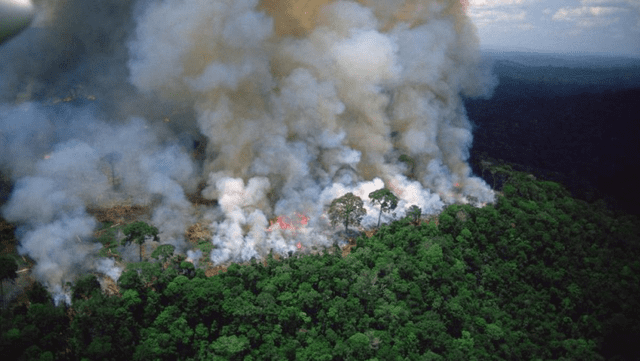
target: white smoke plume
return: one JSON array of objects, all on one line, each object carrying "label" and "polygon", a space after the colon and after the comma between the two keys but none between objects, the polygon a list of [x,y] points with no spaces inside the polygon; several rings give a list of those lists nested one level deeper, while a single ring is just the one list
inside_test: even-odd
[{"label": "white smoke plume", "polygon": [[121,267],[118,267],[113,259],[102,259],[97,262],[96,270],[101,273],[106,275],[113,280],[118,280],[123,270]]},{"label": "white smoke plume", "polygon": [[[494,193],[484,181],[472,175],[467,161],[473,135],[460,96],[489,96],[495,83],[481,62],[475,30],[459,0],[383,0],[341,1],[319,0],[141,0],[134,2],[108,0],[90,4],[80,0],[41,0],[33,27],[0,47],[0,165],[3,175],[12,179],[14,191],[2,210],[4,218],[19,225],[20,252],[37,260],[36,275],[54,289],[87,269],[117,275],[115,266],[95,257],[97,245],[90,239],[97,223],[85,209],[125,203],[153,207],[148,221],[160,230],[160,244],[170,243],[197,262],[196,254],[184,239],[185,229],[195,222],[206,222],[213,234],[211,260],[215,265],[261,258],[271,251],[284,255],[332,245],[337,237],[324,214],[332,200],[350,191],[364,199],[368,213],[361,225],[366,228],[377,224],[378,210],[370,204],[367,194],[386,185],[401,199],[395,213],[400,218],[411,205],[419,205],[425,214],[434,214],[450,203],[485,204],[493,201]],[[218,202],[205,208],[193,206],[186,195],[200,190],[201,196]],[[270,218],[306,219],[296,227],[270,227]],[[416,161],[413,169],[397,159],[404,153]],[[207,146],[194,154],[194,141]],[[383,222],[394,216],[383,214]]]},{"label": "white smoke plume", "polygon": [[194,266],[194,267],[198,267],[198,265],[199,259],[203,256],[202,251],[198,250],[196,251],[188,250],[187,252],[187,256],[186,261],[190,262],[195,265]]}]

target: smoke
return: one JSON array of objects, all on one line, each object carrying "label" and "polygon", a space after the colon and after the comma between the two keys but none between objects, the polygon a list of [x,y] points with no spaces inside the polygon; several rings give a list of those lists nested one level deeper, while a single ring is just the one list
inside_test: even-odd
[{"label": "smoke", "polygon": [[[490,96],[495,83],[480,57],[475,30],[458,0],[356,1],[303,0],[141,0],[134,3],[112,0],[89,4],[79,0],[41,0],[33,27],[0,47],[0,165],[3,174],[13,179],[14,191],[2,210],[5,219],[18,223],[19,252],[38,261],[33,273],[53,290],[89,269],[118,278],[118,266],[96,256],[98,247],[91,237],[98,223],[85,209],[123,204],[151,206],[149,222],[160,230],[160,244],[172,244],[196,263],[200,256],[184,238],[185,230],[195,222],[206,223],[213,234],[210,259],[214,265],[263,257],[271,251],[284,255],[344,241],[323,215],[332,200],[350,191],[364,199],[367,214],[361,225],[366,228],[376,224],[378,211],[367,198],[369,193],[386,185],[400,198],[394,217],[402,217],[411,205],[419,205],[425,214],[437,214],[447,203],[468,203],[480,205],[494,201],[493,190],[472,173],[467,161],[473,135],[460,96]],[[270,229],[269,218],[304,216],[308,223],[295,229]],[[195,207],[186,196],[201,189],[200,197],[218,201],[215,205]],[[397,159],[404,153],[416,161],[412,168]],[[194,156],[194,141],[207,145]],[[390,221],[394,215],[383,214],[383,221]]]},{"label": "smoke", "polygon": [[115,265],[115,261],[112,259],[101,259],[97,264],[96,270],[101,273],[106,275],[113,280],[118,280],[122,272],[122,268]]}]

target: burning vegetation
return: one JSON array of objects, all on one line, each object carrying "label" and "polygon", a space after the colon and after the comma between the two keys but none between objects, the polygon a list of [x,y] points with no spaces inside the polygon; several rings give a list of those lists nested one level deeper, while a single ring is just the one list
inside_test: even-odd
[{"label": "burning vegetation", "polygon": [[[350,244],[352,219],[347,217],[337,224],[328,213],[333,201],[351,193],[363,201],[357,219],[363,231],[406,215],[412,205],[420,208],[425,216],[437,214],[450,204],[484,204],[494,202],[494,191],[473,173],[467,162],[473,135],[460,96],[488,96],[496,84],[480,58],[476,34],[459,1],[425,0],[388,4],[365,1],[257,1],[135,2],[108,1],[89,6],[77,0],[47,0],[32,28],[2,47],[0,78],[0,171],[12,180],[13,190],[2,210],[3,217],[19,226],[20,253],[36,261],[31,273],[62,300],[69,300],[65,285],[86,272],[102,272],[117,280],[125,263],[148,257],[160,246],[173,245],[175,253],[209,268],[264,259],[270,252],[281,257]],[[157,238],[134,245],[120,245],[126,227],[139,220],[158,230]],[[399,198],[391,213],[368,195],[387,186]]]}]

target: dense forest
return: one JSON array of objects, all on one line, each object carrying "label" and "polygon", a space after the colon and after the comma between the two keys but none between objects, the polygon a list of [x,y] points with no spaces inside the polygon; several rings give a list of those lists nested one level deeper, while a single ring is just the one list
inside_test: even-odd
[{"label": "dense forest", "polygon": [[[591,62],[569,57],[560,60],[547,56],[536,56],[528,53],[522,56],[490,54],[496,60],[492,68],[499,81],[491,99],[465,99],[465,108],[475,127],[471,160],[472,164],[489,157],[517,164],[516,169],[565,185],[574,197],[593,201],[604,198],[608,204],[631,214],[640,215],[640,194],[636,190],[640,177],[636,169],[640,161],[640,102],[640,62],[636,60],[594,58]],[[474,173],[481,174],[481,167],[474,166]],[[598,59],[602,64],[593,64]]]},{"label": "dense forest", "polygon": [[[154,254],[155,260],[130,264],[118,281],[119,291],[114,295],[104,295],[95,275],[88,274],[74,284],[72,306],[54,306],[46,290],[37,284],[26,292],[27,300],[6,305],[2,311],[0,349],[3,355],[17,355],[18,360],[560,360],[638,360],[640,332],[640,258],[640,226],[637,217],[609,210],[603,201],[591,203],[575,199],[559,183],[537,180],[529,174],[511,171],[508,166],[492,170],[503,185],[496,203],[480,209],[465,205],[451,205],[436,217],[401,219],[352,239],[349,254],[334,247],[314,255],[279,257],[270,255],[265,261],[230,265],[226,271],[211,278],[168,248]],[[12,273],[4,267],[3,276]]]}]

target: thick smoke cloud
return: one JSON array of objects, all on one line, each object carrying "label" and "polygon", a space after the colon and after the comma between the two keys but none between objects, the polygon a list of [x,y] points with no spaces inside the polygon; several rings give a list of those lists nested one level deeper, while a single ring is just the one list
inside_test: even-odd
[{"label": "thick smoke cloud", "polygon": [[[96,258],[97,246],[90,237],[98,224],[85,209],[123,204],[151,206],[150,222],[160,230],[160,243],[170,243],[196,263],[200,255],[183,240],[186,228],[198,221],[210,227],[214,248],[209,259],[215,264],[247,261],[270,253],[305,252],[344,241],[323,215],[332,200],[350,191],[364,199],[368,213],[362,225],[369,228],[377,222],[377,209],[370,204],[367,194],[386,185],[401,199],[394,215],[400,218],[412,204],[420,206],[425,214],[436,214],[447,204],[457,202],[478,205],[494,201],[492,189],[472,174],[467,161],[472,140],[471,127],[460,96],[490,96],[494,83],[481,62],[475,31],[458,0],[391,1],[267,0],[163,0],[119,1],[41,0],[34,26],[0,48],[0,166],[3,174],[13,180],[14,191],[2,210],[5,219],[19,224],[20,251],[38,261],[34,274],[55,290],[81,272],[92,270],[118,278],[121,269],[114,261]],[[304,214],[306,224],[294,230],[270,227],[270,220],[282,215],[292,219]],[[186,197],[200,189],[203,198],[217,200],[216,206],[193,206]],[[416,160],[412,181],[407,165],[397,160],[404,153]],[[207,147],[194,157],[196,139]]]}]

